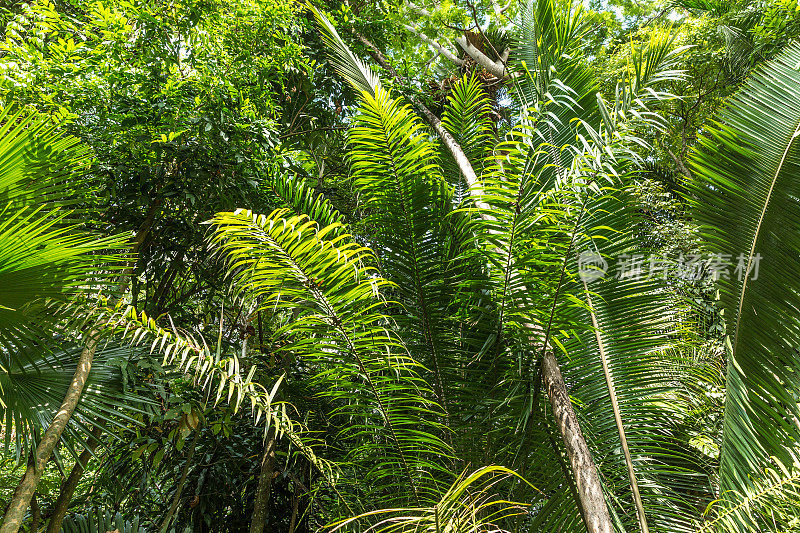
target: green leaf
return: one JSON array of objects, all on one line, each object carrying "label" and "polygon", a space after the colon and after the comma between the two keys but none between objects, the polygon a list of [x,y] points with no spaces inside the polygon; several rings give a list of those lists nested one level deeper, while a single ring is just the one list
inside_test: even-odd
[{"label": "green leaf", "polygon": [[741,267],[728,279],[720,279],[721,302],[727,327],[728,366],[720,478],[723,498],[732,501],[744,496],[773,456],[782,464],[792,464],[791,452],[800,440],[798,397],[800,390],[800,330],[796,312],[800,307],[800,287],[797,283],[800,265],[800,121],[800,75],[800,45],[794,45],[755,74],[727,104],[718,121],[700,141],[691,163],[697,178],[691,185],[695,215],[714,251]]}]

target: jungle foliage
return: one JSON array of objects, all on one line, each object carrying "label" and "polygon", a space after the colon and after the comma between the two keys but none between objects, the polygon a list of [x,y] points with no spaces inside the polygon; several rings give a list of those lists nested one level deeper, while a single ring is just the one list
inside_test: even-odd
[{"label": "jungle foliage", "polygon": [[571,0],[323,2],[156,0],[34,0],[0,5],[0,422],[4,445],[0,492],[4,513],[0,533],[310,531],[462,532],[792,531],[800,529],[800,112],[800,5],[793,0],[579,2]]}]

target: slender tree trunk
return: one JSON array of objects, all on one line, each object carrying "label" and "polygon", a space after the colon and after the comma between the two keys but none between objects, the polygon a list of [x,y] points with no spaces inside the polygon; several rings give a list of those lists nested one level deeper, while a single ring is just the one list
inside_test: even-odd
[{"label": "slender tree trunk", "polygon": [[557,360],[551,351],[546,350],[542,363],[542,374],[557,426],[564,442],[570,463],[582,509],[583,518],[589,533],[612,533],[613,529],[610,515],[605,500],[598,473],[574,412]]},{"label": "slender tree trunk", "polygon": [[0,533],[17,533],[21,526],[26,511],[45,469],[47,462],[51,456],[79,400],[87,379],[98,342],[99,332],[94,329],[90,334],[78,361],[77,368],[64,400],[53,421],[48,427],[35,451],[33,460],[29,464],[23,477],[13,495],[0,529]]},{"label": "slender tree trunk", "polygon": [[41,520],[41,510],[37,499],[35,494],[34,494],[31,501],[31,506],[32,521],[30,529],[30,533],[38,533],[40,518]]},{"label": "slender tree trunk", "polygon": [[295,529],[297,524],[297,517],[299,508],[300,492],[299,486],[295,481],[294,486],[292,505],[292,512],[289,530],[289,533],[295,533]]},{"label": "slender tree trunk", "polygon": [[91,435],[93,437],[87,440],[87,446],[83,451],[79,457],[66,481],[61,485],[59,495],[54,505],[54,510],[47,527],[46,533],[59,533],[73,496],[88,463],[91,459],[94,451],[98,447],[102,433],[102,428],[99,426],[94,426]]},{"label": "slender tree trunk", "polygon": [[570,491],[582,516],[584,515],[582,504],[575,485],[574,478],[571,477],[571,472],[570,468],[565,461],[561,450],[558,446],[557,442],[554,436],[555,431],[549,419],[548,418],[545,422],[547,426],[547,436],[563,474],[570,488]]},{"label": "slender tree trunk", "polygon": [[265,529],[267,518],[267,508],[270,496],[271,488],[271,484],[274,472],[275,462],[275,432],[274,428],[270,428],[268,432],[264,453],[261,461],[261,468],[255,497],[250,529],[250,533],[263,533]]},{"label": "slender tree trunk", "polygon": [[[27,508],[43,474],[47,463],[52,455],[68,422],[75,410],[86,383],[96,349],[100,339],[100,331],[92,330],[89,335],[79,358],[75,373],[66,393],[65,398],[51,423],[46,430],[34,454],[34,459],[28,466],[12,497],[0,528],[0,533],[18,533]],[[161,202],[157,199],[152,204],[134,240],[131,253],[136,254],[150,230]],[[135,264],[131,264],[120,277],[118,292],[123,294],[127,287]]]},{"label": "slender tree trunk", "polygon": [[176,513],[179,507],[181,495],[184,486],[189,472],[195,451],[197,441],[201,431],[199,426],[195,431],[195,433],[190,444],[185,463],[182,469],[182,473],[180,478],[169,510],[162,523],[160,530],[161,533],[165,533],[167,530],[173,517]]}]

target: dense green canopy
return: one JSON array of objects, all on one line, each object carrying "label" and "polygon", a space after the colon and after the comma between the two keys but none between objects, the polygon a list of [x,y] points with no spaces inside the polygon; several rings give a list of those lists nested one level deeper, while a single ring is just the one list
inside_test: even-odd
[{"label": "dense green canopy", "polygon": [[2,532],[432,532],[786,532],[800,530],[800,78],[800,5],[797,0],[667,1],[490,0],[311,2],[200,0],[35,0],[0,5],[0,403]]}]

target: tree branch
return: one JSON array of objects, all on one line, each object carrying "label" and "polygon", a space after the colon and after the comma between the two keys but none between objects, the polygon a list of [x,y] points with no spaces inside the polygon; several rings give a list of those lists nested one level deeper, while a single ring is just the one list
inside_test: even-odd
[{"label": "tree branch", "polygon": [[[463,35],[456,38],[456,42],[477,64],[481,66],[497,78],[503,79],[507,78],[509,74],[505,64],[510,53],[509,49],[504,50],[502,54],[498,53],[500,60],[494,61],[473,45]],[[438,43],[425,36],[415,29],[405,24],[404,28],[418,35],[421,39],[441,52],[446,57],[460,66],[464,63],[463,60],[456,58],[453,54],[446,50]],[[431,13],[425,9],[410,2],[407,4],[411,10],[424,17],[431,17]],[[484,35],[476,19],[475,23],[479,32]],[[511,0],[503,10],[507,9],[513,0]],[[457,30],[464,31],[462,28]]]},{"label": "tree branch", "polygon": [[[443,126],[440,119],[415,96],[411,96],[411,101],[420,111],[423,117],[435,131],[453,157],[466,182],[471,189],[478,187],[479,180],[472,166],[462,148],[455,139]],[[356,37],[367,47],[372,57],[377,62],[398,81],[402,81],[401,77],[378,48],[363,35],[356,33]],[[488,209],[490,205],[477,198],[474,204],[482,210]]]},{"label": "tree branch", "polygon": [[88,463],[94,454],[95,450],[100,443],[100,439],[103,432],[101,426],[95,425],[91,433],[91,438],[87,440],[86,447],[80,455],[69,475],[67,479],[61,486],[58,498],[54,506],[54,510],[47,527],[47,533],[58,533],[61,529],[63,521],[66,515],[73,496]]},{"label": "tree branch", "polygon": [[195,452],[197,442],[202,428],[197,427],[190,444],[185,462],[183,466],[181,475],[176,488],[171,505],[166,516],[163,521],[160,529],[161,533],[165,533],[180,505],[181,494],[189,472]]},{"label": "tree branch", "polygon": [[414,34],[424,42],[435,49],[442,55],[455,64],[459,66],[465,65],[465,61],[459,58],[449,50],[439,43],[423,34],[420,30],[410,25],[404,24],[403,28]]},{"label": "tree branch", "polygon": [[685,165],[684,162],[673,153],[669,147],[665,147],[666,151],[673,160],[678,168],[678,169],[682,174],[690,179],[693,177],[691,173]]},{"label": "tree branch", "polygon": [[[502,61],[494,61],[473,45],[463,36],[456,37],[456,42],[475,62],[497,78],[504,79],[509,75],[508,70]],[[506,51],[502,53],[505,55]]]}]

